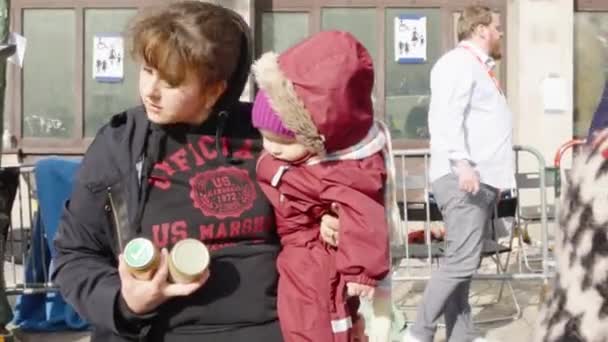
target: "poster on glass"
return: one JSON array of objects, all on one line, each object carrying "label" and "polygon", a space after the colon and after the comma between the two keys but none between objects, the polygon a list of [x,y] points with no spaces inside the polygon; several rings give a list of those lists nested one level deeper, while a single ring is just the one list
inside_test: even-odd
[{"label": "poster on glass", "polygon": [[401,64],[408,64],[425,63],[427,59],[427,20],[426,16],[414,15],[402,15],[395,17],[394,40],[395,61]]},{"label": "poster on glass", "polygon": [[93,78],[99,82],[121,82],[124,76],[124,50],[123,37],[117,34],[105,34],[101,35],[95,35],[93,38],[93,54],[92,69]]}]

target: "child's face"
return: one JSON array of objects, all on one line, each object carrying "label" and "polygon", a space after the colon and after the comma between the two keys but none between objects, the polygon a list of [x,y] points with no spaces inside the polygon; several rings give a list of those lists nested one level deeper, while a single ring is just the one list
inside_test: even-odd
[{"label": "child's face", "polygon": [[172,85],[161,78],[159,72],[155,68],[142,64],[139,77],[139,89],[142,102],[145,106],[147,115],[150,121],[159,124],[183,123],[196,125],[200,124],[206,120],[213,106],[225,88],[225,84],[221,83],[214,86],[202,86],[201,81],[195,72],[188,71],[183,81],[178,85]]},{"label": "child's face", "polygon": [[290,162],[303,161],[306,157],[314,155],[305,145],[298,142],[293,138],[284,136],[262,129],[260,131],[263,138],[263,146],[266,151],[271,154],[274,158]]}]

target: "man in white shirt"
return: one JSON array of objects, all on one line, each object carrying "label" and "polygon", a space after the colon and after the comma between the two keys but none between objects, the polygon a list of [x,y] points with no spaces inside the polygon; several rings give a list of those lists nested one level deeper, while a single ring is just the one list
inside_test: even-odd
[{"label": "man in white shirt", "polygon": [[492,69],[501,55],[500,42],[502,35],[498,16],[484,6],[473,6],[465,9],[458,23],[459,45],[439,59],[431,72],[431,100],[429,112],[429,121],[431,153],[430,177],[434,195],[445,222],[448,242],[445,261],[432,276],[426,287],[423,299],[418,308],[416,322],[405,334],[404,341],[413,342],[433,342],[438,319],[444,314],[446,326],[447,340],[459,342],[484,341],[473,326],[468,298],[471,279],[479,264],[481,256],[483,235],[497,200],[499,190],[514,187],[514,166],[512,146],[512,115],[507,106],[506,100]]}]

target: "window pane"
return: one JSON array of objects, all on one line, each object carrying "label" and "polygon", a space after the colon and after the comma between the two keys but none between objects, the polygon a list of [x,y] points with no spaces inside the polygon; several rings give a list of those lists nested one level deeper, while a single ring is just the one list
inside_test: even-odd
[{"label": "window pane", "polygon": [[[322,8],[322,30],[338,30],[347,31],[353,34],[365,47],[369,52],[372,57],[375,67],[377,66],[376,19],[376,8]],[[376,71],[376,80],[378,75]]]},{"label": "window pane", "polygon": [[608,88],[607,84],[608,76],[608,13],[594,12],[580,12],[575,14],[574,27],[574,129],[574,135],[578,137],[586,136],[595,112],[608,116]]},{"label": "window pane", "polygon": [[23,96],[22,101],[23,133],[24,137],[55,137],[66,138],[72,136],[74,130],[75,106],[75,86],[74,82],[75,62],[75,12],[70,9],[26,9],[23,14],[23,29],[24,35],[27,39],[27,52],[24,59],[23,78]]},{"label": "window pane", "polygon": [[138,90],[138,68],[128,55],[126,41],[123,42],[125,56],[120,56],[123,61],[124,78],[119,82],[105,83],[96,81],[93,76],[93,40],[95,35],[114,34],[123,34],[131,17],[136,13],[136,9],[90,9],[85,11],[85,51],[84,55],[85,61],[84,71],[85,77],[85,96],[84,100],[85,110],[85,136],[94,136],[99,128],[106,123],[111,115],[122,111],[139,103]]},{"label": "window pane", "polygon": [[[427,116],[430,90],[429,81],[431,68],[442,53],[442,23],[439,9],[390,8],[386,10],[385,18],[386,36],[386,52],[385,56],[386,70],[386,88],[385,117],[390,128],[393,138],[422,139],[428,139]],[[426,61],[416,64],[400,64],[396,59],[395,44],[395,19],[403,15],[426,16],[426,38],[423,32],[418,33],[418,44],[426,43]]]},{"label": "window pane", "polygon": [[308,21],[309,19],[308,13],[284,12],[267,12],[262,14],[262,52],[273,51],[279,53],[303,39],[309,35]]},{"label": "window pane", "polygon": [[329,30],[333,29],[351,32],[358,40],[360,40],[372,56],[375,62],[377,57],[376,40],[376,9],[372,8],[322,8],[322,30]]}]

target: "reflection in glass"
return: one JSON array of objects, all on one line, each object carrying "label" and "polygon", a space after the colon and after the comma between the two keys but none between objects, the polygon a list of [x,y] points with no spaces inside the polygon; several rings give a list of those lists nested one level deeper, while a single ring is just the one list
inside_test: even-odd
[{"label": "reflection in glass", "polygon": [[[338,30],[347,31],[353,34],[366,48],[372,57],[374,63],[374,67],[377,68],[376,17],[376,8],[322,8],[321,22],[322,30]],[[376,71],[376,81],[378,73]]]},{"label": "reflection in glass", "polygon": [[608,13],[576,12],[574,20],[574,96],[574,136],[579,137],[585,137],[590,127],[594,114],[598,120],[597,125],[605,127],[608,123],[608,88],[607,84],[608,76]]},{"label": "reflection in glass", "polygon": [[428,128],[427,121],[430,89],[429,82],[431,68],[441,55],[442,29],[440,10],[436,9],[391,8],[386,10],[385,17],[386,36],[385,46],[390,47],[394,46],[394,33],[393,29],[395,17],[408,14],[427,16],[427,60],[421,64],[400,64],[395,61],[394,49],[387,48],[385,56],[386,70],[386,89],[385,118],[391,130],[393,138],[418,139],[428,139]]},{"label": "reflection in glass", "polygon": [[110,116],[139,104],[138,87],[138,71],[137,67],[128,54],[128,42],[124,40],[124,50],[125,56],[121,57],[124,63],[124,77],[122,81],[114,83],[101,83],[93,78],[92,62],[93,40],[94,35],[112,33],[123,34],[130,18],[136,13],[136,9],[86,9],[85,14],[85,71],[85,96],[84,100],[85,112],[85,135],[90,137],[95,135],[98,129],[107,122]]},{"label": "reflection in glass", "polygon": [[305,38],[309,35],[308,22],[308,13],[286,12],[264,12],[262,16],[261,30],[262,30],[262,52],[273,51],[279,53]]},{"label": "reflection in glass", "polygon": [[23,29],[24,35],[27,39],[27,52],[24,58],[23,79],[22,114],[23,137],[43,137],[66,138],[73,136],[75,112],[75,64],[75,12],[71,9],[25,9],[23,13]]},{"label": "reflection in glass", "polygon": [[365,47],[369,52],[375,61],[377,57],[376,30],[376,8],[323,8],[322,11],[321,25],[323,30],[338,30],[347,31],[353,34]]}]

